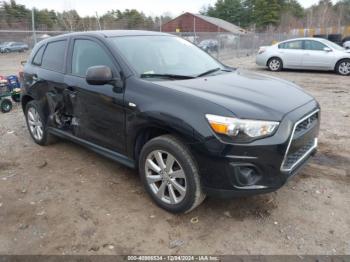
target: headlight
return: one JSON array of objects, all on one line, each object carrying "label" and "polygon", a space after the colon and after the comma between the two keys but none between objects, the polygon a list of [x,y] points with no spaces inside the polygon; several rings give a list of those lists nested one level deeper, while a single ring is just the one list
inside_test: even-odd
[{"label": "headlight", "polygon": [[206,117],[209,123],[212,128],[217,134],[226,136],[231,137],[237,142],[245,142],[269,136],[273,134],[277,128],[280,122],[267,121],[253,120],[249,120],[227,117],[220,116],[207,114]]}]

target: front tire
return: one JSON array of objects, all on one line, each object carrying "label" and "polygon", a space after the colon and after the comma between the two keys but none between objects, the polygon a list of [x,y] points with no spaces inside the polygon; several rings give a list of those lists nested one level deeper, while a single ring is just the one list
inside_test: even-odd
[{"label": "front tire", "polygon": [[162,208],[172,213],[182,213],[189,212],[201,204],[205,197],[205,195],[202,191],[198,169],[195,161],[186,145],[179,139],[170,135],[164,135],[153,139],[146,143],[141,152],[139,162],[139,170],[142,181],[147,191],[155,203]]},{"label": "front tire", "polygon": [[274,57],[270,59],[269,60],[267,64],[269,70],[275,72],[281,71],[283,68],[283,63],[281,59],[276,57]]},{"label": "front tire", "polygon": [[43,146],[51,144],[55,142],[56,141],[56,137],[49,133],[47,129],[47,124],[46,126],[45,118],[40,105],[37,101],[33,100],[26,105],[25,114],[27,126],[30,134],[35,143],[36,143]]},{"label": "front tire", "polygon": [[350,59],[345,59],[340,61],[339,61],[336,66],[335,71],[339,74],[345,76],[349,76],[350,74]]}]

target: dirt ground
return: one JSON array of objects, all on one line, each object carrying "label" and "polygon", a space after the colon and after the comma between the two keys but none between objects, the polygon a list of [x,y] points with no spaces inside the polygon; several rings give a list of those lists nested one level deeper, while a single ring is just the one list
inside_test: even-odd
[{"label": "dirt ground", "polygon": [[[8,114],[0,114],[0,254],[232,254],[350,254],[350,77],[342,77],[332,73],[291,71],[272,73],[256,67],[252,56],[228,61],[230,65],[268,74],[295,82],[317,98],[322,108],[322,120],[319,153],[302,172],[276,193],[246,198],[228,200],[208,199],[198,208],[189,214],[173,216],[154,205],[143,189],[136,172],[99,156],[80,146],[64,141],[48,147],[41,147],[33,143],[27,131],[23,115],[18,105]],[[0,74],[11,74],[18,71],[20,61],[24,59],[26,54],[0,55]],[[198,218],[198,223],[192,223],[191,218]]]}]

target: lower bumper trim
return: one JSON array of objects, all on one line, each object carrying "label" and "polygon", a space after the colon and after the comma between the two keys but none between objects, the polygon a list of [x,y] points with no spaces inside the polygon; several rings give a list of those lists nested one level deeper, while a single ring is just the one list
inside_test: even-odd
[{"label": "lower bumper trim", "polygon": [[244,197],[261,194],[265,194],[273,192],[279,189],[280,188],[264,188],[252,190],[240,189],[234,190],[227,190],[204,187],[203,190],[207,196],[217,198],[221,198],[225,199],[234,198]]}]

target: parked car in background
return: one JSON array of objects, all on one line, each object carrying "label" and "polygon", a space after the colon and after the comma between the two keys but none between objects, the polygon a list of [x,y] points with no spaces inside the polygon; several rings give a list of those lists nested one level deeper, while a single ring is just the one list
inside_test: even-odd
[{"label": "parked car in background", "polygon": [[342,41],[343,44],[348,41],[350,41],[350,36],[347,36],[343,38]]},{"label": "parked car in background", "polygon": [[314,35],[313,38],[319,38],[326,39],[341,46],[342,46],[343,41],[342,40],[342,34],[323,34],[319,35]]},{"label": "parked car in background", "polygon": [[137,168],[145,188],[157,205],[173,213],[189,212],[203,201],[206,195],[224,197],[236,197],[271,192],[280,188],[302,168],[316,151],[320,119],[320,108],[316,100],[293,83],[225,66],[191,43],[176,36],[157,32],[141,31],[100,31],[76,33],[53,37],[39,43],[32,52],[24,69],[22,105],[31,137],[38,145],[48,145],[57,137],[71,140],[132,168]]},{"label": "parked car in background", "polygon": [[348,41],[347,41],[343,43],[343,47],[346,49],[350,49],[350,40]]},{"label": "parked car in background", "polygon": [[217,40],[209,39],[205,40],[204,40],[200,42],[198,46],[202,49],[207,52],[218,52],[219,46],[219,44]]},{"label": "parked car in background", "polygon": [[2,53],[19,52],[23,52],[29,49],[29,46],[26,44],[22,42],[5,42],[1,44],[0,45],[0,52]]},{"label": "parked car in background", "polygon": [[269,46],[262,47],[260,48],[256,57],[256,63],[260,66],[265,66],[272,71],[279,71],[283,69],[298,69],[317,70],[334,71],[342,75],[350,75],[350,50],[347,50],[340,46],[328,40],[320,38],[299,38],[285,41]]}]

